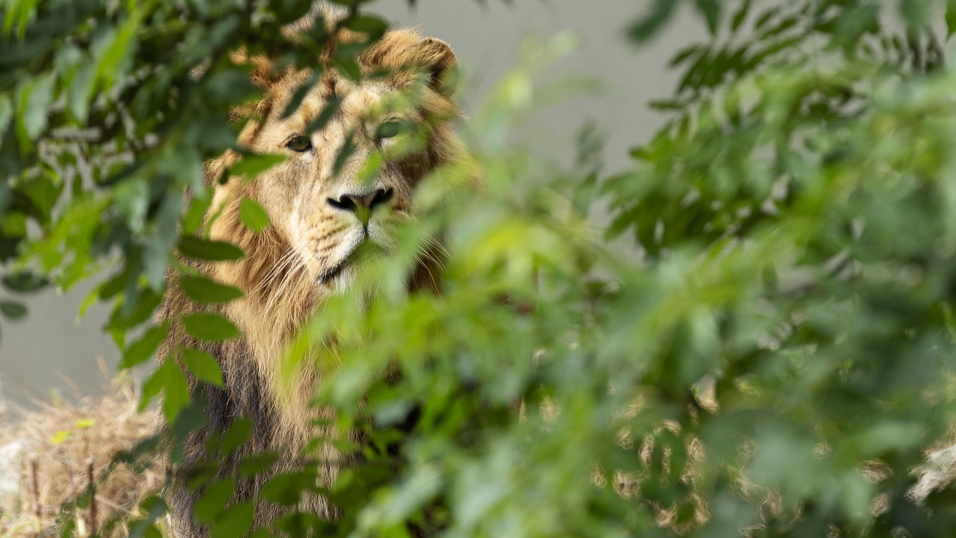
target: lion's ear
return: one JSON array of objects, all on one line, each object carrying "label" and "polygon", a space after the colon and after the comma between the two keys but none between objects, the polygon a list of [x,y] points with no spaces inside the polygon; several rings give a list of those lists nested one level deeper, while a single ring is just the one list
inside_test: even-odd
[{"label": "lion's ear", "polygon": [[420,40],[418,44],[418,54],[417,63],[430,71],[431,80],[430,85],[436,91],[447,96],[451,95],[454,91],[454,86],[451,82],[449,75],[457,66],[457,57],[447,43],[439,39],[427,37]]}]

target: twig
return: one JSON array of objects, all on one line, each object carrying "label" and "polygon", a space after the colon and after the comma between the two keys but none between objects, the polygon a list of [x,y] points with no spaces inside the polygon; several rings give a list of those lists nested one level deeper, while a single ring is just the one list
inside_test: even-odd
[{"label": "twig", "polygon": [[90,531],[89,536],[91,537],[96,534],[97,508],[96,503],[95,487],[93,467],[93,457],[91,456],[88,460],[88,475],[90,494],[90,504],[89,508],[90,518]]},{"label": "twig", "polygon": [[37,462],[36,458],[32,458],[31,462],[32,484],[35,501],[35,515],[37,520],[38,528],[36,535],[38,538],[43,527],[41,521],[42,509],[39,492]]},{"label": "twig", "polygon": [[77,495],[78,490],[73,471],[71,466],[68,460],[64,457],[64,464],[66,468],[70,482],[71,488],[71,498],[75,499]]},{"label": "twig", "polygon": [[101,496],[97,496],[99,502],[104,504],[120,512],[123,512],[129,514],[134,514],[135,506],[132,510],[125,507],[109,500],[107,497]]}]

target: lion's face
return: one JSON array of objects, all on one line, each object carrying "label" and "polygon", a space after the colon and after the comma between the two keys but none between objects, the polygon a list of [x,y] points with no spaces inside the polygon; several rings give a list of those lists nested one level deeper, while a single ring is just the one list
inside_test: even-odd
[{"label": "lion's face", "polygon": [[[452,136],[447,121],[454,114],[452,102],[441,91],[441,74],[456,63],[449,46],[438,40],[423,39],[408,30],[388,33],[383,40],[360,57],[360,67],[366,75],[360,85],[329,69],[305,96],[297,109],[287,117],[281,117],[299,87],[311,78],[311,73],[288,73],[267,83],[265,99],[257,111],[264,119],[247,123],[239,140],[254,153],[286,155],[286,160],[249,182],[231,180],[217,189],[218,206],[225,204],[224,218],[214,224],[213,235],[238,243],[247,252],[246,276],[233,280],[248,292],[262,288],[264,282],[288,272],[305,272],[295,276],[318,288],[334,289],[346,282],[353,271],[356,251],[365,245],[387,250],[392,246],[394,223],[408,217],[413,189],[423,175],[446,160]],[[240,230],[234,212],[241,197],[251,198],[263,207],[270,218],[269,243]],[[309,127],[332,102],[338,103],[337,112],[318,130],[308,134]],[[407,151],[416,126],[426,125],[427,143]],[[406,98],[412,90],[419,92],[416,100]],[[383,77],[373,75],[384,72],[393,73]],[[369,166],[373,155],[377,166]]]},{"label": "lion's face", "polygon": [[[330,283],[349,274],[353,254],[366,241],[388,250],[392,241],[391,223],[407,215],[416,177],[409,177],[400,161],[387,163],[368,179],[361,177],[374,151],[386,155],[401,135],[400,126],[420,123],[423,118],[417,110],[385,110],[386,103],[399,92],[383,81],[373,81],[358,85],[334,75],[314,87],[306,96],[298,110],[285,119],[280,116],[292,94],[285,90],[250,148],[259,153],[285,154],[287,160],[256,179],[253,196],[266,210],[277,233],[285,239],[297,257],[305,263],[318,284]],[[323,129],[307,135],[307,128],[334,98],[340,101],[339,110]],[[351,148],[351,153],[343,162],[340,156],[346,147]],[[406,159],[423,159],[413,155]]]}]

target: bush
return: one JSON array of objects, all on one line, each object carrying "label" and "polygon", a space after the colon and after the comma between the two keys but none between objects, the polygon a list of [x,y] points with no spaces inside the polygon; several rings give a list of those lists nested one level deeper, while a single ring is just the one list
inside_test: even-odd
[{"label": "bush", "polygon": [[[562,36],[530,52],[463,128],[470,153],[485,175],[482,189],[441,196],[454,171],[426,182],[419,191],[420,219],[403,232],[396,254],[367,265],[352,292],[336,297],[305,327],[286,355],[288,373],[304,361],[318,361],[324,373],[316,404],[332,408],[340,431],[362,431],[362,443],[335,442],[362,455],[326,493],[342,511],[336,522],[290,514],[279,526],[296,536],[311,528],[330,536],[611,536],[629,535],[758,536],[949,536],[956,530],[951,494],[935,493],[919,508],[906,497],[926,448],[947,438],[953,420],[956,263],[956,127],[955,74],[945,60],[936,22],[943,12],[956,29],[953,2],[812,0],[771,6],[700,0],[691,3],[710,27],[711,38],[677,53],[672,63],[684,74],[671,99],[651,104],[671,117],[650,143],[633,149],[631,170],[608,178],[602,173],[597,131],[582,129],[576,164],[557,173],[524,146],[509,143],[508,128],[532,107],[538,93],[533,74],[569,46]],[[98,289],[98,298],[116,304],[108,329],[125,351],[124,368],[145,361],[157,346],[147,337],[130,344],[126,333],[148,321],[164,290],[163,275],[202,211],[201,163],[236,144],[227,112],[252,94],[228,54],[241,45],[303,67],[326,38],[318,31],[300,48],[281,40],[280,27],[308,11],[311,1],[140,3],[19,1],[5,4],[0,49],[0,165],[5,176],[0,244],[9,289],[33,289],[50,282],[65,289],[108,265],[115,276]],[[441,296],[406,293],[397,271],[424,231],[442,230],[447,257]],[[174,430],[193,415],[180,370],[169,367],[149,385],[146,398],[165,393],[164,410]],[[658,0],[626,32],[638,47],[665,26],[681,2]],[[314,485],[314,468],[273,478],[269,498],[290,505]],[[238,536],[250,525],[232,509],[211,514],[220,532]],[[596,230],[586,217],[595,204],[609,204],[615,220],[606,230]],[[374,36],[384,27],[375,17],[349,17],[345,23]],[[334,335],[335,351],[302,351]],[[631,237],[640,256],[607,242]],[[7,317],[21,313],[19,305],[2,303]]]}]

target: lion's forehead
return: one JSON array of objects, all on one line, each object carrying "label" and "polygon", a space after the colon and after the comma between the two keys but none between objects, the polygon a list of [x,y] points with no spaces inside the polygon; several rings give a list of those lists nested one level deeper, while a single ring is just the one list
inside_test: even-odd
[{"label": "lion's forehead", "polygon": [[378,106],[389,93],[396,91],[383,81],[370,80],[358,85],[344,79],[338,79],[331,88],[328,82],[319,82],[306,95],[297,109],[287,117],[282,116],[300,85],[285,85],[280,95],[276,100],[277,106],[271,111],[268,123],[280,128],[303,129],[322,114],[333,99],[338,99],[338,110],[328,123],[338,123],[359,120]]}]

